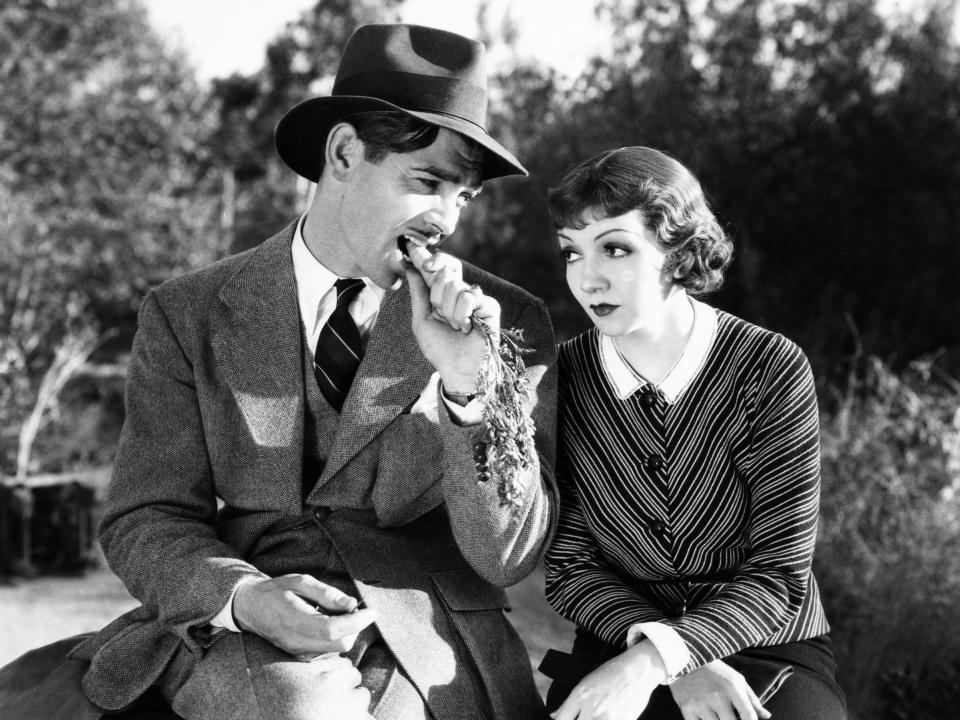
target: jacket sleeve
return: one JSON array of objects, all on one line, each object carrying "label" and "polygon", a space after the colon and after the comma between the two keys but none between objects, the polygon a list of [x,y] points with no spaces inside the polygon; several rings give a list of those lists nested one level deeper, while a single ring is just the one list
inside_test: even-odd
[{"label": "jacket sleeve", "polygon": [[555,453],[556,401],[556,345],[548,313],[542,302],[536,301],[528,304],[517,316],[517,321],[506,324],[523,330],[524,346],[532,351],[524,356],[529,387],[529,412],[535,427],[534,440],[536,455],[521,477],[522,495],[518,511],[500,506],[496,477],[485,478],[482,461],[487,440],[483,424],[461,427],[452,422],[444,407],[439,414],[443,448],[442,489],[454,536],[463,555],[475,570],[488,581],[499,586],[507,586],[517,582],[531,572],[542,557],[556,522],[557,497],[553,470]]},{"label": "jacket sleeve", "polygon": [[126,390],[126,416],[100,528],[100,540],[110,568],[123,580],[130,592],[176,634],[193,647],[197,640],[193,632],[214,617],[225,605],[237,583],[247,576],[264,577],[259,571],[241,559],[233,548],[218,539],[214,527],[217,505],[191,362],[177,339],[154,291],[149,293],[141,306],[138,330],[134,340]]}]

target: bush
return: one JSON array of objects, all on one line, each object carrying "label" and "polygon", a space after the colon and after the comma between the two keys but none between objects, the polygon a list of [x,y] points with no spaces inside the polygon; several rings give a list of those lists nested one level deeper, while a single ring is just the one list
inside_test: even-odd
[{"label": "bush", "polygon": [[933,669],[960,663],[960,637],[945,630],[960,626],[960,486],[960,385],[938,372],[934,363],[928,360],[913,363],[900,375],[895,374],[874,357],[851,374],[845,394],[822,420],[823,500],[816,569],[833,629],[833,640],[852,716],[894,717],[904,697],[928,695],[943,684]]}]

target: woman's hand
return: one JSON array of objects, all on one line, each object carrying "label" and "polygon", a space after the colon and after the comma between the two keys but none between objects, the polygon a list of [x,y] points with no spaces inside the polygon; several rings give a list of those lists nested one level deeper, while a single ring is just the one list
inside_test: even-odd
[{"label": "woman's hand", "polygon": [[649,640],[644,640],[602,665],[580,681],[560,707],[551,715],[556,720],[636,720],[647,706],[651,693],[665,679],[667,674],[659,653]]},{"label": "woman's hand", "polygon": [[669,685],[674,699],[681,711],[684,720],[735,720],[739,716],[739,720],[765,720],[771,717],[742,675],[725,663],[718,660],[705,665],[678,679]]}]

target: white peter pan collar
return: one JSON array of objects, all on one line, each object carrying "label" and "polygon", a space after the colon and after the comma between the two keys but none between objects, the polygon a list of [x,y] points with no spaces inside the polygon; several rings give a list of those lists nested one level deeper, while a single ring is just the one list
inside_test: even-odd
[{"label": "white peter pan collar", "polygon": [[698,374],[713,344],[718,323],[716,311],[710,306],[690,298],[694,314],[693,325],[690,336],[676,363],[659,384],[653,384],[638,374],[621,355],[611,337],[599,333],[600,356],[603,368],[619,399],[623,401],[649,384],[660,390],[669,405],[677,402]]}]

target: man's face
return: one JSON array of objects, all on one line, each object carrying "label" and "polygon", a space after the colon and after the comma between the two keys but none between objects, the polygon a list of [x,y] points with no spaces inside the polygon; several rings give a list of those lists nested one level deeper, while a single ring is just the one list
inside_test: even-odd
[{"label": "man's face", "polygon": [[472,148],[463,137],[452,131],[441,128],[435,142],[426,148],[403,154],[390,154],[375,164],[362,159],[350,174],[338,211],[339,249],[342,259],[353,264],[352,274],[368,277],[382,288],[395,287],[404,275],[403,238],[420,245],[437,245],[454,232],[461,211],[479,192],[482,151]]}]

